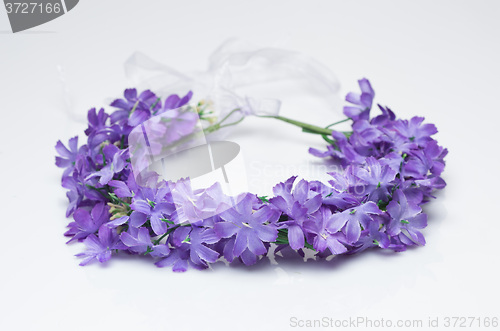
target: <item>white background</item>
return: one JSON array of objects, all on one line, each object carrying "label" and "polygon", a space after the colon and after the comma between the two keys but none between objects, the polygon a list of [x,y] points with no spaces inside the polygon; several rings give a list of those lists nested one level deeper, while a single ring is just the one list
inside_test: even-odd
[{"label": "white background", "polygon": [[[499,261],[498,170],[500,46],[500,2],[494,1],[281,1],[108,1],[86,0],[62,17],[23,33],[11,34],[5,10],[0,9],[0,148],[1,168],[0,330],[290,330],[290,318],[307,319],[329,318],[422,319],[425,327],[430,316],[443,323],[446,316],[499,317]],[[402,119],[421,114],[439,127],[438,141],[450,150],[444,177],[449,186],[425,209],[429,214],[429,226],[425,231],[427,246],[397,254],[374,251],[325,263],[284,262],[274,265],[263,263],[251,268],[215,266],[214,270],[177,273],[155,267],[148,259],[116,258],[105,266],[94,264],[82,269],[74,256],[83,246],[64,244],[66,198],[60,184],[60,170],[54,166],[55,142],[82,133],[86,125],[74,119],[82,118],[91,106],[101,106],[130,86],[123,71],[123,62],[137,49],[181,71],[204,70],[210,53],[230,36],[265,46],[273,46],[299,51],[314,57],[336,73],[342,85],[341,94],[357,89],[357,78],[369,77],[376,91],[376,101],[391,107]],[[295,173],[310,178],[324,178],[314,170],[317,161],[307,153],[308,146],[322,147],[321,141],[281,122],[252,118],[241,124],[232,138],[242,146],[253,192],[268,193],[273,184]],[[319,109],[297,109],[285,99],[282,114],[321,125],[340,119],[340,114]],[[252,176],[252,161],[270,165],[270,172]],[[64,95],[69,96],[75,116],[68,116]],[[61,84],[60,68],[65,71],[66,83]]]}]

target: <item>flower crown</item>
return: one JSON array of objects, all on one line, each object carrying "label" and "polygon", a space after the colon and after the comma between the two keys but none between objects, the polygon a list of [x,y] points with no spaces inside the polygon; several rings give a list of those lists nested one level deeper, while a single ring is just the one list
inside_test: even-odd
[{"label": "flower crown", "polygon": [[[64,236],[70,237],[68,243],[77,241],[85,244],[86,250],[79,254],[82,266],[94,260],[104,263],[114,255],[124,253],[151,256],[158,267],[172,266],[173,271],[186,271],[188,266],[203,270],[223,257],[228,263],[238,259],[248,266],[254,264],[262,257],[286,248],[295,250],[303,256],[306,250],[312,250],[319,259],[333,255],[352,254],[376,247],[400,252],[410,246],[425,245],[425,240],[421,230],[427,226],[427,216],[420,207],[432,198],[435,190],[444,188],[446,184],[440,176],[444,169],[446,152],[431,136],[438,132],[433,124],[424,123],[424,117],[414,117],[409,120],[398,119],[389,108],[377,105],[381,112],[377,117],[370,117],[374,92],[368,80],[362,79],[358,81],[362,93],[349,93],[346,98],[350,105],[343,108],[346,119],[323,128],[276,115],[263,117],[273,118],[301,127],[303,131],[321,136],[328,144],[326,150],[308,149],[311,154],[342,166],[345,171],[328,173],[332,178],[327,185],[318,181],[308,181],[294,177],[274,186],[273,197],[244,193],[234,197],[226,195],[217,184],[201,190],[193,190],[188,177],[172,183],[146,173],[134,174],[131,142],[134,129],[143,128],[146,121],[166,115],[174,125],[166,133],[175,145],[194,134],[197,120],[204,123],[203,131],[207,134],[237,123],[243,118],[228,124],[229,115],[217,122],[202,102],[190,107],[192,92],[184,96],[172,95],[163,100],[148,90],[138,94],[134,88],[125,90],[123,99],[116,99],[110,106],[117,109],[109,116],[104,109],[88,111],[87,143],[78,147],[78,137],[70,138],[67,148],[58,140],[56,165],[64,169],[62,184],[69,200],[66,216],[74,218]],[[352,131],[343,132],[332,130],[335,124],[352,121]],[[238,108],[229,114],[242,113]],[[182,111],[187,107],[196,113]]]}]

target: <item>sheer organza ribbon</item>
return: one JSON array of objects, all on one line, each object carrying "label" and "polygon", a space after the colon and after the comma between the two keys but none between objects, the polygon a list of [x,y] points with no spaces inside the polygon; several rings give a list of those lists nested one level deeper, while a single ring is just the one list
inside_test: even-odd
[{"label": "sheer organza ribbon", "polygon": [[152,59],[141,52],[134,53],[125,63],[126,74],[139,89],[150,89],[162,98],[173,93],[182,94],[192,89],[196,100],[203,98],[211,101],[216,115],[221,119],[235,109],[242,111],[231,115],[235,121],[238,116],[258,115],[275,116],[279,114],[282,101],[271,94],[273,90],[269,88],[270,84],[305,84],[304,94],[313,93],[315,97],[324,98],[333,111],[340,113],[336,100],[340,86],[338,79],[329,69],[310,57],[298,52],[274,48],[261,48],[250,45],[238,39],[232,39],[225,42],[210,55],[208,70],[188,73],[182,72]]}]

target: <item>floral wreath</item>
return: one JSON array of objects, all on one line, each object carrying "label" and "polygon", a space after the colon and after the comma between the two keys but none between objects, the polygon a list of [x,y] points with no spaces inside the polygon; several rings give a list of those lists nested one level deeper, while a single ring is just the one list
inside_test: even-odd
[{"label": "floral wreath", "polygon": [[[69,201],[66,217],[74,217],[65,234],[73,242],[83,242],[87,248],[76,256],[84,258],[79,265],[83,266],[94,260],[104,263],[114,255],[125,253],[152,257],[157,267],[172,266],[173,271],[184,272],[190,266],[196,269],[205,269],[221,258],[230,263],[239,259],[246,265],[253,265],[262,257],[285,248],[295,250],[304,257],[305,250],[312,250],[319,259],[333,255],[352,254],[376,247],[400,252],[411,246],[425,245],[425,240],[421,230],[427,226],[427,216],[420,207],[434,197],[433,192],[446,186],[445,181],[440,176],[444,169],[447,150],[439,145],[431,136],[438,132],[434,124],[424,123],[423,117],[414,117],[409,120],[398,119],[388,107],[377,105],[381,112],[377,117],[370,117],[374,92],[368,80],[362,79],[358,81],[362,93],[348,93],[345,100],[351,104],[343,108],[346,119],[323,128],[276,115],[268,116],[300,127],[306,132],[319,135],[328,143],[326,151],[309,148],[311,154],[341,165],[344,171],[331,173],[329,184],[292,177],[274,186],[273,197],[245,193],[238,196],[237,203],[228,204],[229,198],[217,184],[202,190],[191,190],[189,178],[174,183],[154,178],[155,185],[144,185],[133,173],[129,140],[133,129],[162,114],[179,123],[180,128],[171,140],[176,141],[193,132],[193,121],[200,120],[206,124],[203,129],[206,134],[237,123],[243,118],[228,124],[229,115],[217,122],[202,101],[192,107],[188,105],[192,98],[191,91],[183,97],[172,95],[163,100],[148,90],[138,94],[136,89],[125,89],[124,98],[110,103],[115,110],[110,116],[103,110],[90,109],[88,113],[87,143],[78,147],[78,137],[71,138],[66,148],[59,140],[56,145],[56,165],[64,169],[62,183]],[[343,132],[332,130],[335,124],[352,121],[352,131]],[[172,195],[174,188],[184,192],[184,200],[175,202],[184,212],[174,206]],[[192,119],[180,110],[189,106],[198,115]],[[241,112],[236,108],[231,114]]]}]

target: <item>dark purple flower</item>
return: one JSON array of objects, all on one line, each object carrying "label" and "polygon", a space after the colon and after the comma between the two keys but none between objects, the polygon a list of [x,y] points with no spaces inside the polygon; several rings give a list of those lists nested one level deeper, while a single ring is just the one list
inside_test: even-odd
[{"label": "dark purple flower", "polygon": [[99,183],[102,185],[106,185],[113,178],[115,174],[119,173],[125,168],[126,164],[126,160],[128,157],[128,150],[124,149],[120,150],[119,148],[112,144],[106,145],[103,149],[103,154],[105,155],[106,165],[102,169],[87,176],[85,180],[87,181],[92,178],[99,177]]},{"label": "dark purple flower", "polygon": [[147,120],[151,116],[151,112],[159,110],[161,105],[157,96],[149,90],[143,91],[139,96],[136,89],[126,89],[124,93],[124,99],[118,99],[112,102],[111,106],[120,109],[111,114],[111,123],[118,123],[122,125],[126,124],[132,127],[136,126]]},{"label": "dark purple flower", "polygon": [[78,153],[78,137],[74,137],[69,140],[68,145],[69,149],[65,147],[63,143],[59,140],[56,145],[55,148],[57,152],[60,156],[56,157],[56,166],[64,169],[63,177],[67,176],[73,171],[75,163]]},{"label": "dark purple flower", "polygon": [[66,176],[68,177],[63,177],[62,182],[62,187],[69,189],[66,195],[69,201],[66,213],[66,217],[69,217],[81,204],[84,198],[84,191],[83,184],[77,180],[74,176]]},{"label": "dark purple flower", "polygon": [[358,154],[366,157],[371,156],[375,156],[377,157],[381,156],[378,145],[381,143],[382,139],[383,132],[366,120],[358,120],[352,124],[353,132],[349,138],[349,143],[356,152]]},{"label": "dark purple flower", "polygon": [[90,213],[85,209],[78,209],[74,212],[73,217],[75,221],[69,224],[70,230],[68,230],[67,234],[74,234],[73,238],[68,241],[68,243],[76,240],[80,240],[85,238],[89,235],[97,232],[101,225],[109,221],[109,208],[103,203],[99,203],[95,205]]},{"label": "dark purple flower", "polygon": [[369,118],[369,113],[371,108],[375,93],[371,86],[370,82],[365,78],[358,81],[358,83],[361,90],[361,94],[351,92],[346,95],[346,101],[350,102],[354,106],[346,106],[343,111],[346,116],[351,118],[355,121],[359,119],[365,119],[365,120]]},{"label": "dark purple flower", "polygon": [[171,110],[176,109],[182,107],[187,104],[188,104],[191,99],[193,94],[190,90],[185,96],[181,98],[177,94],[173,94],[166,98],[164,103],[163,106],[159,112],[158,110],[158,114],[160,114],[168,110]]},{"label": "dark purple flower", "polygon": [[370,123],[375,126],[379,127],[383,127],[387,124],[389,124],[396,119],[394,112],[392,112],[392,110],[387,107],[382,106],[378,105],[379,108],[382,112],[382,114],[375,117],[370,120]]},{"label": "dark purple flower", "polygon": [[85,134],[88,136],[87,143],[89,148],[93,154],[98,154],[100,147],[104,142],[109,141],[109,143],[115,143],[121,139],[122,129],[117,125],[110,126],[106,123],[109,116],[101,107],[99,113],[96,113],[96,108],[91,108],[88,113],[88,117],[89,127],[85,130]]},{"label": "dark purple flower", "polygon": [[85,130],[85,134],[88,136],[93,135],[106,130],[108,127],[106,123],[109,116],[102,107],[97,114],[96,109],[97,108],[93,108],[88,111],[88,119],[89,125],[87,129]]},{"label": "dark purple flower", "polygon": [[440,175],[444,169],[445,165],[444,158],[448,151],[445,149],[439,146],[435,140],[431,140],[421,149],[409,151],[409,156],[403,167],[403,171],[404,176],[409,176],[415,179],[425,179],[430,173],[436,176]]}]

